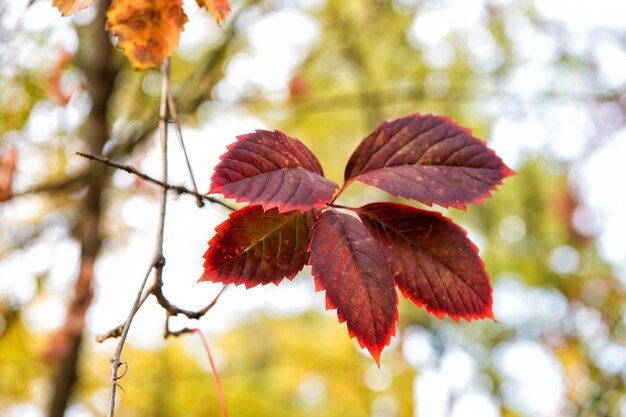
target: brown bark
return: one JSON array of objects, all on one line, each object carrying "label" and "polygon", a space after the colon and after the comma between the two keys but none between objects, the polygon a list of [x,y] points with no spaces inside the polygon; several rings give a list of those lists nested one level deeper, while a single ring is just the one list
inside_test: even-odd
[{"label": "brown bark", "polygon": [[[46,357],[59,364],[53,381],[53,393],[49,411],[49,417],[63,417],[76,382],[82,337],[84,332],[86,312],[91,303],[93,296],[94,265],[102,245],[102,193],[111,177],[105,168],[96,169],[95,174],[89,177],[86,184],[87,192],[82,202],[75,230],[81,247],[80,269],[75,285],[73,298],[69,304],[65,324],[51,340]],[[98,13],[89,35],[84,38],[80,47],[84,49],[83,68],[87,82],[87,86],[92,102],[92,106],[84,128],[84,139],[85,149],[92,153],[100,154],[109,137],[110,130],[107,118],[109,100],[113,91],[114,83],[117,72],[111,61],[112,45],[104,28],[108,1],[101,1],[99,5]]]}]

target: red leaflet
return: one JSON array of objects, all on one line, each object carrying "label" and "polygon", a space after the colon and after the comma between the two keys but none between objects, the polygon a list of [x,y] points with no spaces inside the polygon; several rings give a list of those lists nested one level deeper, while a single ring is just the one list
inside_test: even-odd
[{"label": "red leaflet", "polygon": [[345,176],[346,183],[355,180],[377,187],[394,195],[416,200],[429,205],[435,204],[463,209],[470,203],[480,203],[506,177],[514,174],[491,149],[487,148],[484,142],[471,136],[471,132],[455,124],[446,118],[430,115],[423,116],[414,114],[388,122],[384,122],[361,143],[352,155],[346,167]]},{"label": "red leaflet", "polygon": [[376,239],[386,245],[393,268],[395,281],[404,295],[418,305],[424,307],[441,319],[447,314],[457,322],[462,318],[468,320],[482,318],[493,318],[492,309],[492,290],[483,263],[477,253],[477,248],[466,236],[466,232],[438,213],[421,210],[408,206],[391,203],[373,203],[358,209],[358,213],[364,224],[373,234]]},{"label": "red leaflet", "polygon": [[209,248],[205,254],[204,273],[199,281],[221,282],[225,284],[233,283],[237,285],[244,283],[247,288],[260,284],[264,285],[272,282],[277,284],[284,278],[292,279],[305,264],[308,254],[307,250],[310,240],[312,225],[315,219],[315,210],[302,213],[295,211],[280,214],[277,209],[264,212],[260,206],[249,206],[232,213],[229,219],[216,228],[217,233],[209,243]]},{"label": "red leaflet", "polygon": [[340,323],[346,321],[351,337],[356,337],[360,345],[367,348],[378,364],[381,351],[395,333],[395,324],[398,318],[397,305],[398,301],[388,259],[379,243],[375,241],[369,231],[355,218],[332,209],[323,213],[315,225],[310,247],[311,256],[309,261],[315,281],[317,290],[326,290],[326,300],[327,310],[336,308]]},{"label": "red leaflet", "polygon": [[228,147],[228,151],[223,155],[211,179],[210,193],[220,193],[227,197],[261,206],[266,210],[277,207],[280,212],[295,210],[305,212],[312,208],[321,208],[332,199],[338,185],[324,178],[322,168],[317,159],[298,139],[292,138],[278,131],[257,130],[257,132],[237,137],[238,141]]}]

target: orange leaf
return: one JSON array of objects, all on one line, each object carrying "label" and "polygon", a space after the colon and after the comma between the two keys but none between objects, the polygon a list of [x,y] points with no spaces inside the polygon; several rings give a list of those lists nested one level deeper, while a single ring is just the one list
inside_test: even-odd
[{"label": "orange leaf", "polygon": [[204,8],[208,10],[212,14],[216,21],[219,26],[222,21],[226,19],[231,10],[230,5],[228,0],[196,0],[199,6]]},{"label": "orange leaf", "polygon": [[0,202],[6,201],[10,199],[12,194],[12,187],[13,177],[16,169],[17,161],[17,152],[14,148],[10,148],[5,155],[0,155]]},{"label": "orange leaf", "polygon": [[50,96],[58,100],[61,104],[65,105],[69,103],[73,92],[63,91],[61,84],[61,80],[64,71],[68,65],[72,60],[74,56],[71,52],[61,49],[57,59],[49,74],[47,81],[47,89]]},{"label": "orange leaf", "polygon": [[114,36],[118,37],[117,46],[122,49],[124,54],[130,61],[136,70],[142,70],[154,67],[162,63],[170,55],[177,46],[184,25],[188,20],[182,9],[182,0],[113,0],[107,12],[108,21],[106,27]]},{"label": "orange leaf", "polygon": [[93,0],[52,0],[52,4],[60,11],[63,16],[67,16],[72,14],[89,6],[93,3]]}]

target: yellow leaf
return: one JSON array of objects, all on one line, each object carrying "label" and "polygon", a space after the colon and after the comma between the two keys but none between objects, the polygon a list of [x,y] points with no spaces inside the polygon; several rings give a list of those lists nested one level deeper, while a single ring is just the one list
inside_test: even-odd
[{"label": "yellow leaf", "polygon": [[230,5],[228,0],[196,0],[199,6],[204,8],[211,12],[216,21],[219,25],[228,15],[230,11]]},{"label": "yellow leaf", "polygon": [[72,14],[91,5],[93,2],[93,0],[52,0],[52,4],[60,11],[63,16],[67,16]]},{"label": "yellow leaf", "polygon": [[188,19],[182,9],[182,0],[113,0],[107,12],[108,19],[106,27],[114,36],[118,37],[117,47],[123,50],[124,55],[128,58],[136,70],[141,70],[157,66],[170,56],[178,44],[180,33]]}]

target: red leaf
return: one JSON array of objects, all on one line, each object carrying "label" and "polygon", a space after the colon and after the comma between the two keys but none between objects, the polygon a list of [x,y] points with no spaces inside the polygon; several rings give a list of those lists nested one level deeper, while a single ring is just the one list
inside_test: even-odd
[{"label": "red leaf", "polygon": [[260,206],[250,206],[231,213],[230,218],[215,229],[217,233],[209,243],[209,248],[205,254],[204,273],[199,281],[221,282],[225,284],[233,283],[237,285],[244,284],[248,288],[261,284],[278,283],[284,278],[293,279],[306,263],[312,227],[316,214],[314,210],[303,213],[295,211],[280,214],[277,209],[264,212]]},{"label": "red leaf", "polygon": [[457,125],[446,118],[430,115],[413,114],[390,122],[384,122],[361,143],[352,155],[346,167],[345,176],[346,183],[355,180],[377,187],[394,195],[416,200],[429,205],[435,204],[463,209],[470,203],[480,203],[506,177],[514,174],[491,149],[487,148],[484,142],[471,136],[471,132]]},{"label": "red leaf", "polygon": [[54,98],[63,105],[67,105],[71,98],[73,92],[64,91],[62,87],[62,76],[68,65],[74,57],[72,53],[62,48],[59,52],[59,56],[48,74],[47,85],[46,85],[49,95]]},{"label": "red leaf", "polygon": [[493,318],[492,307],[492,289],[483,263],[478,255],[476,246],[467,238],[464,230],[440,214],[394,203],[373,203],[357,209],[359,216],[378,241],[385,243],[391,260],[395,281],[403,295],[441,319],[447,314],[457,323],[461,317],[467,320],[483,318]]},{"label": "red leaf", "polygon": [[211,179],[211,187],[209,193],[220,193],[227,197],[262,206],[266,211],[276,207],[281,212],[296,210],[304,212],[312,208],[320,208],[331,201],[338,185],[324,178],[322,169],[318,160],[298,139],[292,138],[278,131],[257,130],[257,132],[237,137],[238,141],[228,146],[228,151],[222,156]]},{"label": "red leaf", "polygon": [[346,321],[351,338],[356,336],[360,345],[367,348],[377,363],[384,346],[389,344],[391,338],[395,333],[395,324],[398,318],[397,304],[398,300],[388,260],[383,249],[373,238],[369,231],[355,218],[331,209],[323,213],[314,227],[310,248],[311,256],[309,261],[318,291],[326,289],[326,309],[336,309],[340,322]]}]

